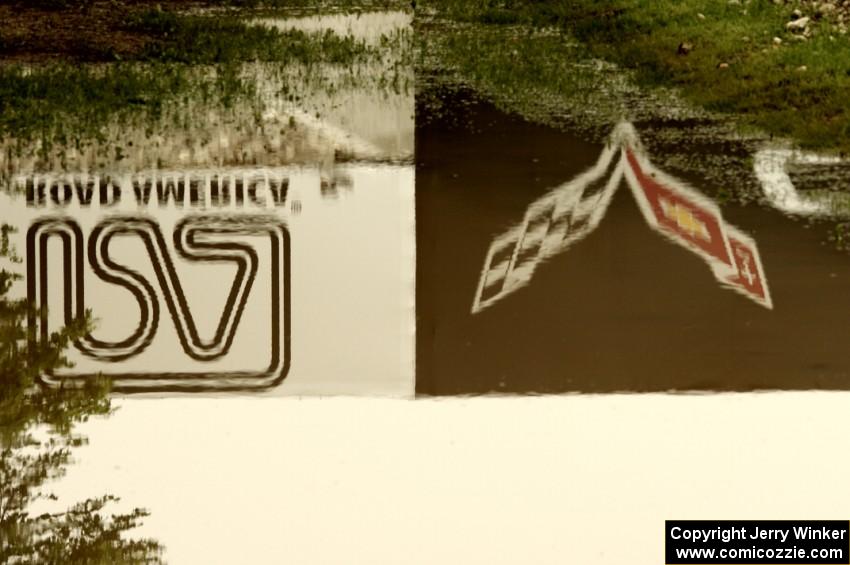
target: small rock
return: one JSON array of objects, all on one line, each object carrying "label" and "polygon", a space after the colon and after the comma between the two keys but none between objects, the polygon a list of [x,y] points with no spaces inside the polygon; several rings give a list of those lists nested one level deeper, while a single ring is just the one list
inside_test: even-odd
[{"label": "small rock", "polygon": [[707,17],[705,15],[701,13],[697,13],[697,18],[701,20],[703,20]]},{"label": "small rock", "polygon": [[729,64],[724,62],[725,63],[720,63],[717,68],[720,69],[727,69],[729,68]]},{"label": "small rock", "polygon": [[782,43],[782,39],[778,37],[773,37],[773,43],[776,45],[781,45]]},{"label": "small rock", "polygon": [[786,29],[793,32],[803,32],[807,27],[809,23],[810,19],[809,17],[801,17],[786,24]]},{"label": "small rock", "polygon": [[805,65],[801,65],[795,70],[798,72],[803,72],[807,71],[807,66]]},{"label": "small rock", "polygon": [[822,14],[826,15],[834,13],[838,9],[834,4],[827,2],[820,4],[819,10]]},{"label": "small rock", "polygon": [[686,55],[691,52],[693,48],[692,44],[685,42],[681,42],[678,47],[677,52],[680,55]]},{"label": "small rock", "polygon": [[802,13],[800,9],[795,9],[792,13],[790,18],[793,22],[794,21],[802,17]]}]

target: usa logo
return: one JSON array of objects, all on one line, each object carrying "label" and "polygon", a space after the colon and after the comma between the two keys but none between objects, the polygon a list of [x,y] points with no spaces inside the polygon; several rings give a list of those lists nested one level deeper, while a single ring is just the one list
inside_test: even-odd
[{"label": "usa logo", "polygon": [[325,168],[309,164],[257,167],[77,173],[20,173],[11,179],[12,190],[0,191],[3,222],[15,226],[9,242],[23,262],[0,266],[23,276],[10,287],[9,296],[30,303],[27,337],[33,346],[47,342],[57,330],[83,317],[92,320],[91,329],[64,352],[70,365],[40,376],[45,385],[55,387],[79,386],[92,376],[104,376],[122,393],[247,391],[272,396],[349,395],[412,396],[414,388],[414,313],[411,295],[415,274],[414,173],[412,165],[348,163]]},{"label": "usa logo", "polygon": [[[119,340],[102,340],[88,333],[74,343],[85,356],[102,363],[124,362],[144,354],[154,341],[167,313],[189,365],[216,361],[230,353],[248,299],[255,285],[260,260],[256,247],[240,239],[262,238],[267,240],[270,248],[268,272],[270,276],[268,365],[263,370],[211,372],[209,368],[199,366],[194,370],[159,372],[142,371],[108,373],[117,390],[145,389],[174,390],[257,388],[278,384],[286,375],[289,367],[290,312],[290,276],[289,235],[285,225],[273,216],[239,216],[197,215],[181,220],[171,233],[173,247],[183,260],[198,263],[230,263],[237,269],[212,338],[204,339],[201,335],[165,237],[157,222],[143,216],[115,216],[100,221],[86,238],[77,222],[72,218],[59,216],[42,219],[31,225],[27,235],[27,296],[32,307],[29,323],[29,339],[34,344],[48,340],[50,335],[48,312],[54,308],[49,302],[50,276],[62,276],[62,310],[65,325],[86,314],[86,264],[97,278],[122,288],[131,294],[138,307],[138,320],[131,335]],[[137,238],[144,247],[154,277],[147,276],[117,261],[111,252],[112,242],[122,238]],[[44,374],[44,382],[53,385],[77,381],[94,374],[74,371]],[[61,242],[62,272],[52,274],[49,266],[61,264],[49,260],[49,242],[55,238]]]},{"label": "usa logo", "polygon": [[289,179],[286,170],[220,173],[156,173],[112,178],[83,175],[20,178],[31,219],[25,233],[26,297],[29,304],[28,337],[33,352],[50,339],[53,331],[90,315],[95,320],[94,329],[75,340],[71,366],[41,375],[42,381],[49,386],[75,386],[98,374],[109,378],[117,392],[151,391],[260,390],[280,384],[289,372],[291,352],[291,241],[287,222],[276,212],[285,205]]}]

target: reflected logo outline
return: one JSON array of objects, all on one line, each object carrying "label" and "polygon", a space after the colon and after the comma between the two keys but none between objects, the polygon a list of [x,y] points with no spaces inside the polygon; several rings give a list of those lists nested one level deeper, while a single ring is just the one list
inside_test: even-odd
[{"label": "reflected logo outline", "polygon": [[[635,128],[630,123],[621,123],[615,129],[595,164],[572,180],[553,189],[529,205],[522,222],[495,237],[488,250],[471,309],[473,316],[528,284],[540,263],[566,250],[574,243],[587,236],[599,225],[624,177],[647,224],[667,239],[687,249],[705,261],[720,284],[741,294],[765,308],[772,309],[773,305],[756,241],[724,220],[718,206],[703,194],[653,166],[640,144]],[[604,188],[590,197],[583,197],[590,187],[606,178]]]},{"label": "reflected logo outline", "polygon": [[[552,190],[529,206],[522,222],[496,238],[490,246],[476,292],[472,313],[476,313],[495,303],[529,283],[538,264],[543,260],[565,251],[574,243],[585,237],[594,230],[604,215],[622,176],[622,162],[618,162],[608,182],[600,192],[586,199],[582,198],[586,189],[603,178],[610,167],[617,150],[613,147],[606,147],[594,165],[574,179]],[[497,292],[488,295],[486,291],[494,285],[491,280],[493,274],[503,283]],[[500,252],[506,249],[511,249],[509,254],[497,262]],[[487,269],[495,263],[495,267]]]},{"label": "reflected logo outline", "polygon": [[[234,262],[237,266],[237,273],[213,339],[206,343],[199,337],[189,306],[158,224],[145,216],[111,216],[101,221],[90,233],[86,254],[83,234],[75,220],[66,216],[51,216],[32,223],[27,234],[27,295],[31,307],[28,323],[28,339],[31,346],[49,339],[47,303],[48,274],[47,245],[49,238],[59,236],[63,245],[63,284],[64,319],[66,324],[85,314],[83,256],[87,254],[92,271],[102,280],[123,287],[134,296],[141,312],[139,325],[130,337],[118,342],[104,342],[86,333],[74,343],[84,355],[105,362],[119,362],[139,354],[153,341],[160,320],[159,300],[152,284],[141,274],[114,262],[109,255],[109,244],[114,236],[135,235],[142,239],[160,290],[168,308],[184,353],[195,361],[214,361],[229,352],[256,275],[259,260],[255,248],[244,243],[204,241],[209,235],[246,236],[268,236],[271,244],[271,359],[269,367],[262,371],[123,373],[110,375],[114,391],[135,392],[257,390],[276,386],[286,377],[290,364],[290,236],[286,225],[277,218],[269,215],[232,216],[218,215],[191,215],[182,219],[174,228],[174,246],[181,258],[196,262]],[[49,372],[41,375],[42,384],[55,387],[68,383],[77,384],[95,374],[61,375]]]}]

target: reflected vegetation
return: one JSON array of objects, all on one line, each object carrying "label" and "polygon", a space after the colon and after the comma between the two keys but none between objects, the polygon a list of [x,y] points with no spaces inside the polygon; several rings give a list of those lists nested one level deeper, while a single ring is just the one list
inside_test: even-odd
[{"label": "reflected vegetation", "polygon": [[709,115],[684,103],[670,90],[645,91],[634,82],[632,74],[606,62],[592,58],[581,44],[560,29],[507,25],[489,25],[443,20],[436,14],[431,17],[426,13],[417,18],[418,66],[421,72],[417,79],[427,82],[459,81],[492,100],[501,110],[517,113],[532,121],[581,129],[589,135],[606,136],[611,125],[626,116],[634,122],[659,118],[674,120],[705,118]]},{"label": "reflected vegetation", "polygon": [[256,20],[256,24],[275,28],[284,32],[294,30],[305,33],[324,33],[331,32],[340,36],[356,38],[364,42],[368,46],[377,46],[384,45],[395,40],[394,35],[408,33],[413,23],[413,16],[412,12],[394,11],[346,13],[314,15],[306,15],[299,17],[277,18],[268,18]]},{"label": "reflected vegetation", "polygon": [[[671,88],[645,88],[634,71],[599,59],[563,28],[529,25],[525,18],[501,9],[470,3],[426,2],[424,9],[417,11],[417,80],[420,84],[420,120],[439,120],[456,114],[445,105],[457,96],[440,99],[450,89],[471,89],[506,113],[568,133],[579,133],[590,141],[604,143],[614,125],[622,121],[633,123],[640,129],[642,142],[652,151],[655,165],[686,178],[691,176],[708,181],[712,187],[723,190],[723,200],[741,202],[755,202],[761,197],[760,184],[753,173],[751,155],[763,146],[769,136],[759,131],[742,131],[726,117],[688,103]],[[546,13],[546,7],[541,3],[534,8]]]},{"label": "reflected vegetation", "polygon": [[[155,540],[132,540],[126,535],[148,514],[143,510],[108,516],[112,495],[85,501],[63,511],[44,489],[72,463],[72,449],[85,443],[74,424],[110,413],[110,395],[118,393],[264,391],[268,394],[356,394],[411,397],[413,390],[413,310],[409,293],[413,286],[413,87],[411,14],[400,12],[220,23],[213,30],[154,11],[130,25],[173,31],[174,40],[150,46],[149,61],[70,66],[29,64],[0,67],[0,209],[4,223],[0,282],[1,368],[0,561],[22,563],[158,563],[164,550]],[[247,28],[258,31],[215,52],[209,39]],[[34,505],[52,513],[30,515]],[[328,343],[341,344],[329,356]]]},{"label": "reflected vegetation", "polygon": [[[155,540],[135,540],[125,537],[126,532],[135,528],[147,513],[139,508],[128,514],[106,514],[109,504],[119,499],[110,495],[86,500],[61,511],[33,515],[30,510],[32,503],[52,496],[47,488],[49,482],[62,476],[71,460],[72,449],[86,442],[84,438],[74,432],[74,426],[94,415],[104,415],[110,411],[107,384],[101,380],[88,379],[77,389],[49,389],[38,386],[36,381],[42,373],[67,365],[64,349],[90,329],[87,318],[81,317],[37,343],[27,339],[27,317],[32,310],[28,301],[11,299],[8,294],[15,275],[3,268],[0,272],[0,439],[0,561],[7,563],[40,564],[49,563],[159,563],[162,549]],[[1,258],[15,262],[20,260],[9,242],[10,226],[4,223]]]},{"label": "reflected vegetation", "polygon": [[[413,190],[413,71],[411,63],[411,13],[388,12],[254,21],[250,25],[316,44],[316,53],[301,53],[288,62],[265,61],[212,67],[155,65],[149,67],[112,65],[88,68],[92,77],[107,76],[118,84],[127,84],[127,69],[164,70],[175,82],[155,113],[145,106],[138,112],[106,113],[87,130],[60,112],[45,137],[6,137],[0,160],[0,202],[16,215],[20,246],[26,249],[26,281],[14,290],[26,294],[33,309],[29,339],[38,344],[48,340],[51,330],[76,321],[90,308],[97,326],[74,340],[69,356],[75,367],[43,372],[42,381],[54,387],[74,387],[101,373],[117,392],[267,391],[271,394],[345,394],[410,395],[412,388],[412,310],[406,293],[412,284]],[[322,341],[335,333],[350,346],[333,362],[322,354]],[[375,256],[381,265],[358,270],[357,255]],[[363,354],[386,343],[401,343],[388,355]],[[371,313],[368,332],[350,330],[367,311]],[[362,367],[356,378],[347,377],[345,366]],[[291,324],[300,328],[291,338]]]},{"label": "reflected vegetation", "polygon": [[[411,157],[413,76],[410,34],[403,17],[390,18],[379,30],[377,43],[371,44],[377,24],[367,27],[368,38],[335,35],[332,31],[296,31],[307,45],[293,58],[277,52],[281,62],[241,63],[237,61],[211,66],[170,63],[143,64],[139,63],[111,64],[78,68],[39,66],[0,68],[0,97],[1,105],[0,186],[7,186],[13,175],[29,172],[90,172],[206,165],[222,166],[318,162],[330,164],[337,160],[405,161]],[[333,40],[352,44],[333,57],[327,43]]]}]

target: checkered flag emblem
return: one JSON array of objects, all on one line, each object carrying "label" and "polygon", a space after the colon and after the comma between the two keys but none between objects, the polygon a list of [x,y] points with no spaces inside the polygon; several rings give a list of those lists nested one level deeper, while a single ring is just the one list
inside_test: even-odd
[{"label": "checkered flag emblem", "polygon": [[472,313],[476,314],[522,288],[530,282],[537,266],[542,262],[562,253],[595,230],[606,213],[614,194],[625,179],[648,225],[671,241],[687,249],[705,261],[718,281],[768,309],[773,307],[758,249],[754,240],[724,220],[718,206],[699,192],[653,166],[642,149],[634,129],[630,124],[619,124],[596,163],[578,177],[550,191],[529,206],[522,221],[494,238],[487,253],[472,306]]}]

